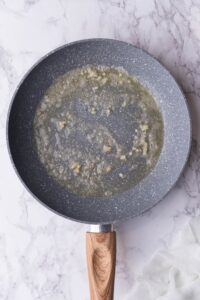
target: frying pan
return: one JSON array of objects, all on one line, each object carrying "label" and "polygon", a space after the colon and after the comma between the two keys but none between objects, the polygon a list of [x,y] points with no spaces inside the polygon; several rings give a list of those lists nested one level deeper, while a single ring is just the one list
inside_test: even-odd
[{"label": "frying pan", "polygon": [[[69,219],[90,224],[92,229],[86,235],[87,245],[87,257],[91,299],[113,299],[113,295],[116,249],[116,235],[111,226],[115,222],[139,215],[152,207],[165,196],[175,183],[180,175],[186,162],[190,148],[191,134],[191,126],[189,114],[185,98],[179,87],[171,75],[159,62],[142,50],[124,42],[106,39],[91,39],[76,42],[63,46],[51,52],[34,65],[20,83],[13,97],[8,115],[7,132],[8,147],[13,164],[17,173],[31,194],[43,204],[55,212]],[[150,173],[136,185],[127,190],[109,197],[80,197],[58,184],[47,172],[38,158],[34,140],[33,127],[33,122],[37,106],[46,91],[55,79],[69,71],[87,65],[97,65],[122,67],[132,75],[153,94],[162,114],[164,129],[164,139],[162,149],[156,165]],[[115,123],[116,129],[119,124]]]}]

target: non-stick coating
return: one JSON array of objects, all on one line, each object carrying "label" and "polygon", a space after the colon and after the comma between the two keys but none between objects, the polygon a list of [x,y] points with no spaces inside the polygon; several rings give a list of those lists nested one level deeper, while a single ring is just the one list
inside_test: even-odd
[{"label": "non-stick coating", "polygon": [[[44,204],[59,214],[71,219],[87,223],[111,223],[138,215],[155,205],[169,190],[177,180],[184,166],[188,156],[191,137],[191,128],[190,119],[185,99],[179,87],[173,78],[160,63],[142,50],[120,41],[103,39],[94,39],[76,42],[62,47],[50,53],[31,69],[25,77],[14,95],[10,110],[8,121],[8,144],[11,156],[18,174],[31,193]],[[121,66],[140,80],[154,95],[162,113],[164,124],[164,144],[158,161],[151,173],[136,186],[129,190],[111,197],[99,198],[81,198],[71,193],[51,179],[37,157],[33,133],[33,121],[37,105],[47,89],[56,78],[68,71],[88,64],[92,65]]]}]

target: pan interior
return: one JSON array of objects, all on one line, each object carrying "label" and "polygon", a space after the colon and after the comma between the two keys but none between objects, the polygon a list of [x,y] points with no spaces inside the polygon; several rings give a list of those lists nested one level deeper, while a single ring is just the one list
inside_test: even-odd
[{"label": "pan interior", "polygon": [[49,87],[38,105],[34,120],[34,128],[35,142],[39,158],[50,176],[62,186],[73,193],[83,197],[97,197],[110,196],[127,190],[134,186],[150,172],[156,163],[160,154],[163,143],[163,120],[157,105],[151,93],[135,78],[131,76],[122,68],[88,65],[68,72],[58,77]]}]

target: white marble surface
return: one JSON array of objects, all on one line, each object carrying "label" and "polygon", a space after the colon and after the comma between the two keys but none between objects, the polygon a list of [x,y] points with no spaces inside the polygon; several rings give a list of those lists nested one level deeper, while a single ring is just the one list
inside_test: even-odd
[{"label": "white marble surface", "polygon": [[58,46],[74,40],[95,37],[106,37],[119,39],[130,42],[146,50],[160,60],[170,71],[174,75],[186,94],[192,115],[194,137],[191,156],[185,171],[175,188],[154,208],[143,216],[118,225],[118,245],[115,299],[133,299],[131,295],[134,286],[141,279],[140,274],[152,257],[159,249],[163,249],[175,239],[179,232],[192,217],[200,215],[200,149],[199,145],[200,105],[200,1],[196,0],[160,0],[17,0],[0,0],[0,299],[7,300],[31,300],[35,299],[62,300],[75,300],[80,299],[85,300],[89,298],[86,269],[84,235],[87,226],[72,222],[55,215],[42,206],[25,191],[13,170],[7,154],[5,128],[7,111],[11,97],[16,86],[24,74],[34,62],[47,52]]}]

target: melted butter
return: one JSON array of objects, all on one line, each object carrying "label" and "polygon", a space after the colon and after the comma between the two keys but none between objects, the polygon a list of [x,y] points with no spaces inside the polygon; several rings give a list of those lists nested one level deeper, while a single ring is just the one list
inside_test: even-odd
[{"label": "melted butter", "polygon": [[38,105],[34,121],[34,129],[37,152],[40,160],[49,174],[60,184],[76,194],[89,197],[98,196],[109,196],[124,191],[135,185],[151,171],[159,157],[163,142],[163,124],[162,117],[153,97],[136,79],[120,68],[87,66],[66,73],[53,82]]}]

